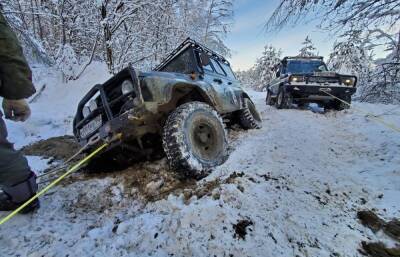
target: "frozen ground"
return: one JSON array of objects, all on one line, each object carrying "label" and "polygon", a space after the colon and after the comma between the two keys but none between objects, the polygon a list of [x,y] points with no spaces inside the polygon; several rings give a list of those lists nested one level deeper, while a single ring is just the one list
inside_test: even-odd
[{"label": "frozen ground", "polygon": [[[376,235],[357,221],[356,214],[358,210],[375,208],[380,216],[387,219],[400,216],[400,134],[368,120],[351,109],[347,111],[322,114],[306,110],[279,110],[264,106],[264,93],[252,93],[263,118],[263,129],[253,131],[231,131],[233,151],[228,161],[220,167],[216,168],[210,176],[197,183],[199,188],[206,188],[200,194],[194,185],[179,185],[180,189],[165,193],[154,201],[142,196],[134,174],[148,171],[165,175],[165,161],[142,164],[123,173],[84,176],[76,175],[41,199],[42,207],[34,214],[16,217],[0,228],[0,256],[283,256],[360,256],[358,249],[361,241],[378,240]],[[94,71],[78,82],[51,88],[33,105],[33,117],[25,124],[9,124],[12,138],[20,146],[41,138],[70,133],[70,123],[80,92],[87,90],[94,82],[104,80],[106,73],[100,75]],[[400,106],[356,104],[360,108],[373,112],[388,121],[400,126]],[[37,158],[29,158],[34,167],[43,170],[45,162]],[[45,101],[56,92],[60,92],[60,97],[55,100]],[[153,176],[155,188],[162,187],[157,178]],[[378,234],[380,240],[393,244],[388,238]],[[246,224],[246,236],[237,224]]]}]

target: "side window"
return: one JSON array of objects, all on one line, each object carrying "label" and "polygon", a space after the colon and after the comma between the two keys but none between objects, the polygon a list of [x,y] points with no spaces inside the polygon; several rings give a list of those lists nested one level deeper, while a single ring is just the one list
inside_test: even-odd
[{"label": "side window", "polygon": [[169,72],[174,72],[188,74],[194,71],[192,60],[193,58],[192,51],[188,49],[172,60],[160,71]]},{"label": "side window", "polygon": [[216,72],[217,73],[224,76],[226,75],[225,73],[217,61],[213,59],[211,59],[212,64]]},{"label": "side window", "polygon": [[214,71],[211,65],[211,62],[206,65],[204,65],[202,66],[204,70],[211,71],[209,72],[214,72]]},{"label": "side window", "polygon": [[236,79],[236,77],[230,66],[225,63],[220,63],[226,74],[227,74],[228,78],[232,79]]},{"label": "side window", "polygon": [[196,56],[198,60],[198,62],[203,69],[211,72],[214,72],[213,68],[211,64],[211,62],[210,62],[207,64],[202,63],[200,56],[200,53],[196,51]]}]

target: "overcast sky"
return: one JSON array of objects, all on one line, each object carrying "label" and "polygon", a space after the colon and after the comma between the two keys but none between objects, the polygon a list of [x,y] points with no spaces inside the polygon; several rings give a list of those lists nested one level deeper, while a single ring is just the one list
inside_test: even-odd
[{"label": "overcast sky", "polygon": [[309,35],[318,51],[320,55],[327,57],[335,40],[329,33],[321,31],[316,28],[317,22],[306,24],[300,24],[294,27],[288,27],[278,33],[267,33],[263,32],[263,27],[268,18],[278,5],[279,0],[235,0],[235,22],[231,32],[227,38],[226,43],[232,51],[231,64],[235,70],[241,70],[250,68],[255,62],[256,58],[260,56],[266,44],[271,44],[276,47],[282,49],[284,56],[289,55],[297,55],[303,41]]}]

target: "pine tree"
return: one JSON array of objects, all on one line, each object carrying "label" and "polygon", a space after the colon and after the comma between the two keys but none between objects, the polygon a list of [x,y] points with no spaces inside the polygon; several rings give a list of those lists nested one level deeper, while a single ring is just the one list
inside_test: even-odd
[{"label": "pine tree", "polygon": [[306,57],[311,57],[319,55],[317,54],[319,53],[315,53],[316,49],[313,44],[312,40],[311,40],[308,35],[302,43],[303,47],[301,48],[299,52],[299,56]]}]

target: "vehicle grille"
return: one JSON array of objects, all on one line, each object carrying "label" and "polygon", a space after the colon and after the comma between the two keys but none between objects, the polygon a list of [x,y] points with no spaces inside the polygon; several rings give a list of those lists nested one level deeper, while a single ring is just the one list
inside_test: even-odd
[{"label": "vehicle grille", "polygon": [[309,83],[340,83],[340,80],[338,78],[332,77],[309,77],[308,80]]}]

